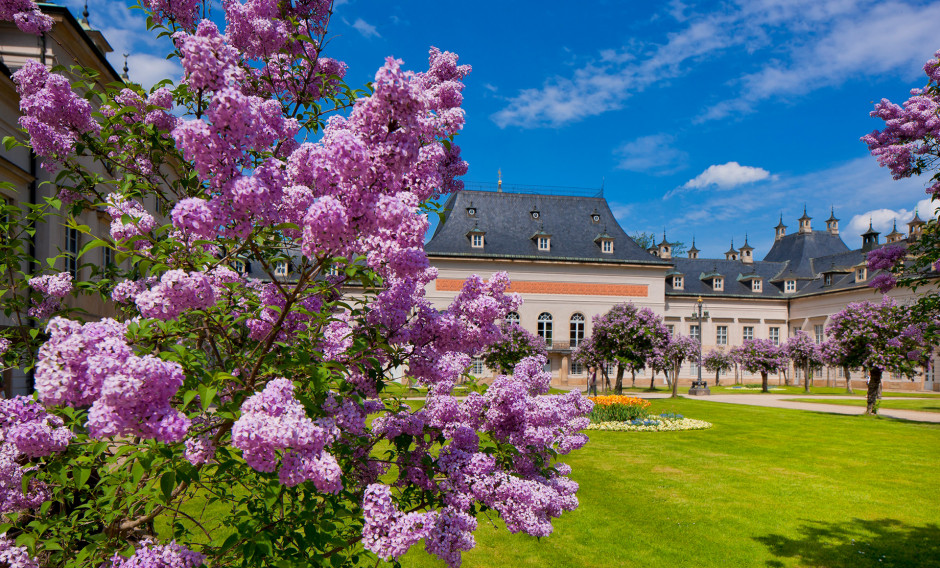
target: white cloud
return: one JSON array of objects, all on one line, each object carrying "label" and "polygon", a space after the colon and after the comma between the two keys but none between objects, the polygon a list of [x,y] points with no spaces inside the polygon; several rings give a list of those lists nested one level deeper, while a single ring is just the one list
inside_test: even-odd
[{"label": "white cloud", "polygon": [[874,229],[884,235],[893,230],[895,221],[899,232],[907,233],[907,223],[914,218],[915,210],[922,220],[928,220],[932,217],[936,218],[938,209],[940,209],[940,202],[933,202],[929,199],[923,199],[916,203],[915,207],[909,210],[904,208],[894,209],[885,208],[873,209],[852,217],[846,229],[851,234],[860,234],[867,230],[870,222]]},{"label": "white cloud", "polygon": [[377,38],[381,37],[375,26],[365,21],[361,18],[358,18],[350,25],[361,34],[364,38]]},{"label": "white cloud", "polygon": [[716,186],[720,190],[726,190],[740,185],[768,179],[774,179],[770,172],[762,168],[741,165],[737,162],[733,161],[719,165],[711,165],[696,177],[686,182],[682,187],[667,194],[666,198],[678,193],[683,189],[703,189],[710,186]]},{"label": "white cloud", "polygon": [[574,71],[547,77],[540,87],[522,89],[508,101],[505,107],[490,116],[499,127],[557,127],[622,108],[633,94],[668,82],[695,69],[697,63],[717,60],[727,54],[761,54],[753,60],[764,62],[757,70],[735,77],[727,77],[737,95],[714,102],[695,119],[699,122],[746,114],[763,100],[800,96],[817,89],[839,85],[848,79],[890,73],[913,74],[934,48],[936,22],[940,20],[940,3],[916,4],[898,1],[856,0],[742,0],[738,6],[726,5],[706,14],[692,13],[679,0],[666,7],[682,26],[679,31],[667,35],[661,44],[643,44],[633,41],[599,51],[594,60],[579,64]]},{"label": "white cloud", "polygon": [[672,146],[675,141],[673,135],[664,134],[657,134],[642,137],[630,142],[624,143],[613,152],[618,158],[618,169],[659,174],[668,174],[684,168],[688,157],[687,153]]},{"label": "white cloud", "polygon": [[[128,57],[129,78],[143,87],[148,89],[160,80],[168,78],[178,82],[182,75],[182,69],[176,60],[171,60],[147,54],[133,54]],[[112,65],[117,69],[123,68],[123,56],[119,65],[113,60]]]}]

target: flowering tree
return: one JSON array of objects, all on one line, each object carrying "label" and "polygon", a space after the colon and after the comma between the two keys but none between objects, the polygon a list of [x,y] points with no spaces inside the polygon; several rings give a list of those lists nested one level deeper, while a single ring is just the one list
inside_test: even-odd
[{"label": "flowering tree", "polygon": [[672,374],[671,386],[672,388],[672,397],[678,397],[677,388],[679,370],[683,362],[687,360],[698,359],[700,346],[698,341],[690,337],[675,335],[671,335],[667,343],[664,347],[657,350],[656,358],[662,358],[662,367],[669,370]]},{"label": "flowering tree", "polygon": [[500,326],[501,339],[488,346],[482,353],[483,360],[489,368],[498,370],[503,373],[511,373],[516,364],[525,358],[535,356],[547,358],[546,344],[543,338],[529,332],[517,324],[513,323],[505,323]]},{"label": "flowering tree", "polygon": [[[331,2],[224,1],[225,33],[207,18],[210,3],[146,1],[154,31],[170,34],[185,76],[179,85],[163,83],[149,92],[131,84],[103,91],[87,80],[77,95],[68,79],[30,61],[15,73],[29,146],[50,166],[61,167],[59,198],[5,219],[15,236],[60,205],[74,228],[83,210],[105,210],[112,218],[110,235],[96,238],[85,248],[108,247],[119,263],[89,281],[72,282],[62,273],[35,277],[27,283],[42,299],[30,305],[17,275],[30,262],[19,237],[0,242],[4,309],[22,322],[1,341],[6,364],[35,368],[36,396],[0,401],[0,509],[5,521],[0,547],[3,561],[21,566],[222,566],[359,565],[397,558],[418,542],[453,567],[472,546],[478,511],[494,510],[511,531],[546,537],[554,518],[578,505],[569,467],[555,459],[581,446],[591,404],[578,393],[549,397],[543,358],[524,358],[485,391],[457,400],[451,391],[471,358],[502,336],[496,322],[518,305],[505,274],[469,278],[450,306],[438,311],[423,296],[436,274],[423,251],[427,202],[459,188],[466,166],[453,139],[463,125],[462,80],[470,70],[451,53],[431,49],[427,72],[405,72],[399,59],[387,58],[367,92],[355,92],[343,83],[346,64],[323,55]],[[403,367],[430,392],[422,409],[382,396],[392,368]],[[70,294],[106,297],[117,304],[114,317],[87,322],[60,302]],[[46,23],[29,0],[0,0],[0,15],[35,33]],[[253,281],[234,269],[247,263],[265,278]],[[158,203],[170,218],[155,216],[143,203]]]},{"label": "flowering tree", "polygon": [[783,347],[783,351],[788,358],[793,362],[795,368],[802,369],[804,374],[804,391],[809,393],[813,374],[813,369],[822,363],[822,359],[818,346],[806,332],[800,330],[786,342]]},{"label": "flowering tree", "polygon": [[927,355],[925,337],[926,324],[918,321],[913,313],[905,307],[899,306],[889,297],[884,297],[880,304],[865,302],[852,303],[832,317],[827,329],[831,342],[827,348],[831,357],[835,357],[846,366],[865,368],[871,377],[868,385],[866,414],[876,414],[876,404],[883,373],[887,371],[912,375],[916,366],[926,364]]},{"label": "flowering tree", "polygon": [[734,365],[734,357],[730,351],[726,351],[720,348],[716,348],[708,352],[703,358],[703,367],[710,372],[714,372],[716,380],[715,386],[719,386],[719,378],[721,372],[728,371],[732,369]]},{"label": "flowering tree", "polygon": [[759,372],[762,378],[762,392],[769,392],[768,373],[779,371],[786,367],[788,363],[784,348],[776,345],[770,339],[751,339],[744,342],[734,350],[739,363],[744,370],[752,373]]},{"label": "flowering tree", "polygon": [[854,394],[851,383],[851,379],[849,363],[846,357],[846,352],[840,348],[840,344],[829,338],[819,345],[820,357],[823,363],[832,367],[836,367],[841,368],[845,377],[847,393]]},{"label": "flowering tree", "polygon": [[592,357],[599,362],[614,360],[618,361],[618,366],[615,389],[616,394],[622,394],[623,373],[627,367],[634,369],[643,368],[654,354],[654,350],[665,346],[668,342],[668,330],[662,322],[661,318],[647,308],[638,309],[632,304],[624,303],[613,306],[610,311],[602,315],[596,315],[593,320],[593,333],[588,347],[580,351],[586,353],[581,357]]},{"label": "flowering tree", "polygon": [[[880,165],[889,169],[895,179],[925,174],[931,175],[926,191],[935,204],[940,197],[940,92],[940,50],[923,67],[928,83],[922,88],[912,90],[910,98],[900,106],[886,99],[876,104],[870,115],[885,121],[884,129],[875,131],[861,138]],[[927,213],[931,218],[908,247],[890,246],[872,250],[868,255],[869,270],[886,270],[873,278],[870,285],[886,292],[897,284],[917,289],[940,270],[940,224],[932,211]],[[934,288],[921,296],[914,309],[928,325],[927,334],[936,337],[940,328],[940,296]]]}]

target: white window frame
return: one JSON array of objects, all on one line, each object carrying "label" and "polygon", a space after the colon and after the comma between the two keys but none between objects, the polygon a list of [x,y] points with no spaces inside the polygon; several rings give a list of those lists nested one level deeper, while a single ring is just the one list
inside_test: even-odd
[{"label": "white window frame", "polygon": [[506,324],[509,325],[513,324],[518,325],[520,324],[520,317],[518,313],[513,311],[507,313],[505,320]]},{"label": "white window frame", "polygon": [[728,326],[724,325],[716,326],[716,345],[728,345]]},{"label": "white window frame", "polygon": [[538,239],[538,250],[545,251],[550,251],[550,237],[540,236]]},{"label": "white window frame", "polygon": [[231,268],[239,274],[243,275],[247,273],[247,264],[244,260],[238,259],[234,259],[231,263]]},{"label": "white window frame", "polygon": [[824,286],[831,286],[832,284],[832,274],[825,274],[824,277]]},{"label": "white window frame", "polygon": [[780,327],[770,327],[768,336],[771,341],[773,341],[774,345],[780,345]]},{"label": "white window frame", "polygon": [[742,336],[743,340],[754,340],[754,326],[744,326],[742,329]]},{"label": "white window frame", "polygon": [[701,332],[698,324],[691,324],[689,330],[689,337],[697,341],[701,341]]},{"label": "white window frame", "polygon": [[484,248],[484,235],[479,233],[471,234],[471,244],[472,248]]},{"label": "white window frame", "polygon": [[814,324],[814,330],[815,340],[818,345],[824,341],[824,325],[820,324]]},{"label": "white window frame", "polygon": [[542,312],[539,316],[537,322],[537,334],[545,340],[546,345],[551,346],[553,333],[553,318],[551,314],[547,312]]},{"label": "white window frame", "polygon": [[65,265],[66,271],[72,275],[73,280],[78,280],[78,274],[79,270],[78,257],[81,241],[80,233],[77,228],[66,227],[65,240],[66,255],[65,260]]},{"label": "white window frame", "polygon": [[786,280],[785,283],[785,292],[791,293],[796,291],[796,281],[794,280]]},{"label": "white window frame", "polygon": [[473,357],[469,368],[469,372],[471,375],[478,376],[482,375],[484,371],[484,367],[483,360],[478,357]]},{"label": "white window frame", "polygon": [[684,288],[684,278],[681,276],[673,276],[673,287],[674,289],[678,289],[680,290]]},{"label": "white window frame", "polygon": [[289,274],[288,266],[288,262],[284,260],[276,261],[274,268],[274,277],[285,277]]},{"label": "white window frame", "polygon": [[713,289],[716,291],[723,291],[723,288],[724,278],[714,278],[713,281]]},{"label": "white window frame", "polygon": [[612,254],[613,252],[613,240],[606,239],[601,241],[601,249],[603,253]]},{"label": "white window frame", "polygon": [[760,279],[755,279],[753,280],[752,281],[752,291],[755,292],[762,292],[762,280]]},{"label": "white window frame", "polygon": [[583,342],[585,335],[585,324],[586,318],[582,313],[578,312],[572,315],[570,321],[570,348],[577,348]]},{"label": "white window frame", "polygon": [[856,269],[855,274],[856,282],[863,282],[867,280],[867,268],[861,267]]}]

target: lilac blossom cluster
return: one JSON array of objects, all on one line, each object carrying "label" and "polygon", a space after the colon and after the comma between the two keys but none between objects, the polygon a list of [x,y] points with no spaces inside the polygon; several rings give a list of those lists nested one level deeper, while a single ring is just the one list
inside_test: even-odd
[{"label": "lilac blossom cluster", "polygon": [[312,420],[307,416],[303,405],[293,397],[294,387],[292,381],[282,378],[270,381],[261,392],[255,393],[242,404],[241,415],[232,427],[232,445],[243,451],[243,456],[250,467],[260,472],[272,472],[277,468],[280,457],[279,479],[284,485],[293,486],[309,479],[319,491],[330,493],[335,493],[342,489],[342,472],[335,458],[325,450],[339,436],[339,431],[332,419]]},{"label": "lilac blossom cluster", "polygon": [[262,286],[259,296],[261,307],[256,318],[249,318],[246,323],[251,338],[260,341],[266,339],[279,321],[281,322],[278,331],[277,340],[284,341],[299,332],[306,330],[311,317],[321,309],[323,303],[321,298],[315,295],[309,295],[295,303],[295,307],[285,313],[287,302],[283,289],[273,282]]},{"label": "lilac blossom cluster", "polygon": [[202,554],[195,552],[173,542],[161,546],[149,537],[142,540],[132,556],[126,558],[116,553],[111,560],[110,568],[197,568],[204,564],[206,557]]},{"label": "lilac blossom cluster", "polygon": [[43,483],[31,478],[24,488],[23,475],[32,469],[21,465],[23,461],[40,458],[65,450],[73,436],[60,418],[47,413],[43,406],[30,398],[22,396],[0,400],[0,515],[35,508],[48,499],[48,487]]},{"label": "lilac blossom cluster", "polygon": [[47,15],[42,13],[37,4],[31,0],[0,0],[0,20],[13,21],[20,30],[26,33],[40,35],[51,30],[55,22],[53,18]]},{"label": "lilac blossom cluster", "polygon": [[822,362],[821,355],[819,347],[810,335],[804,331],[800,330],[796,334],[789,338],[783,347],[785,355],[797,366],[802,368],[816,366]]},{"label": "lilac blossom cluster", "polygon": [[14,540],[10,538],[4,533],[0,535],[0,565],[10,568],[39,568],[39,562],[34,558],[30,557],[26,546],[19,547],[15,546]]},{"label": "lilac blossom cluster", "polygon": [[27,283],[31,288],[44,296],[38,301],[33,297],[33,305],[28,311],[28,315],[37,319],[45,319],[60,309],[62,299],[72,291],[73,286],[71,272],[62,272],[54,274],[31,278]]},{"label": "lilac blossom cluster", "polygon": [[125,326],[111,319],[84,324],[62,318],[55,318],[46,326],[49,340],[40,348],[36,370],[36,390],[44,405],[90,406],[87,428],[92,437],[102,437],[134,435],[169,442],[181,441],[189,427],[190,420],[170,405],[170,400],[183,383],[183,373],[180,364],[161,360],[151,355],[136,356],[125,339]]},{"label": "lilac blossom cluster", "polygon": [[744,341],[741,345],[734,348],[732,353],[737,363],[746,371],[750,373],[760,373],[764,375],[785,369],[788,365],[788,361],[785,348],[777,345],[770,339],[752,339]]},{"label": "lilac blossom cluster", "polygon": [[143,317],[165,320],[177,319],[186,310],[204,310],[215,304],[215,290],[209,277],[200,272],[188,272],[178,269],[166,271],[161,277],[159,283],[150,289],[136,294],[134,301]]},{"label": "lilac blossom cluster", "polygon": [[[940,134],[940,50],[933,59],[925,63],[924,70],[929,82],[923,89],[912,89],[910,98],[900,106],[886,99],[876,104],[870,115],[885,121],[884,129],[874,131],[860,139],[868,145],[870,153],[877,158],[880,165],[889,169],[896,180],[920,173],[926,164],[929,156],[937,157],[937,141]],[[934,183],[927,188],[927,192],[940,199],[940,180],[935,178]]]},{"label": "lilac blossom cluster", "polygon": [[880,248],[874,249],[867,254],[867,268],[872,271],[881,270],[882,272],[874,276],[869,283],[869,287],[875,288],[885,294],[897,285],[897,279],[890,271],[902,261],[907,254],[907,250],[903,247],[899,246],[886,246]]},{"label": "lilac blossom cluster", "polygon": [[901,372],[909,371],[912,366],[923,362],[928,344],[925,340],[926,323],[915,321],[913,313],[890,298],[885,296],[880,304],[869,302],[851,303],[838,313],[832,316],[826,330],[831,342],[829,350],[850,366],[884,371]]},{"label": "lilac blossom cluster", "polygon": [[33,150],[39,155],[57,162],[73,152],[76,141],[85,133],[97,134],[101,128],[91,115],[92,108],[89,102],[79,97],[72,91],[69,81],[61,75],[49,73],[45,66],[34,60],[28,60],[13,76],[20,98],[20,109],[23,114],[19,120],[19,125],[28,132]]},{"label": "lilac blossom cluster", "polygon": [[156,221],[152,215],[146,211],[140,203],[128,199],[116,193],[107,195],[107,211],[111,218],[110,233],[113,239],[120,241],[147,234],[156,226]]},{"label": "lilac blossom cluster", "polygon": [[386,485],[372,484],[365,488],[362,503],[364,525],[362,531],[362,540],[364,547],[386,561],[392,558],[398,558],[406,552],[416,543],[428,535],[434,523],[437,512],[414,512],[404,513],[400,511],[392,500],[390,488]]}]

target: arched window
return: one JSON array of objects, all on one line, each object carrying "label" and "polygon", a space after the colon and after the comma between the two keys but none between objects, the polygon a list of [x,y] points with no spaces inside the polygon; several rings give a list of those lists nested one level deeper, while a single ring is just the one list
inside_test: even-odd
[{"label": "arched window", "polygon": [[570,325],[570,346],[573,348],[577,348],[584,339],[585,323],[585,318],[583,314],[579,313],[576,313],[571,316]]},{"label": "arched window", "polygon": [[512,311],[508,312],[505,318],[505,323],[508,325],[514,325],[512,324],[519,325],[520,323],[520,315],[516,312]]},{"label": "arched window", "polygon": [[551,346],[552,340],[552,314],[544,312],[539,315],[537,325],[537,332],[539,336],[543,338],[548,346]]}]

